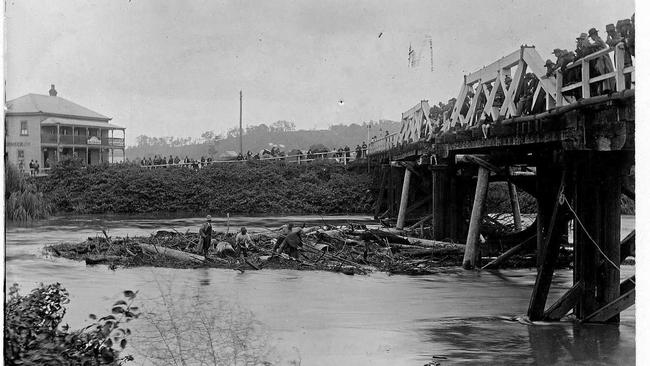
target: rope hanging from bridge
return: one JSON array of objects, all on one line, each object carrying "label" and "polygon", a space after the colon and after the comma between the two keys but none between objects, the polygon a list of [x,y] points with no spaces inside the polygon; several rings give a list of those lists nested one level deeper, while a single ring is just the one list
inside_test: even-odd
[{"label": "rope hanging from bridge", "polygon": [[[581,228],[588,238],[594,245],[598,251],[606,260],[608,262],[617,270],[621,273],[621,269],[620,266],[613,262],[604,252],[590,234],[580,219],[577,214],[568,201],[565,196],[563,192],[560,193],[559,204],[561,205],[566,204],[567,208],[569,209]],[[636,285],[635,281],[631,279],[629,280]]]}]

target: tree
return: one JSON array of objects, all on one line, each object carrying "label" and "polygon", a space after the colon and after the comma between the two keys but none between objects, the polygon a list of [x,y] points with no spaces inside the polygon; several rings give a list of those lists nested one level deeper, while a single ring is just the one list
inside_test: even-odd
[{"label": "tree", "polygon": [[151,142],[151,138],[145,135],[140,135],[136,137],[136,143],[138,147],[146,147],[150,146]]},{"label": "tree", "polygon": [[214,139],[215,133],[212,131],[205,131],[205,132],[201,134],[201,138],[205,141],[203,142],[206,143],[210,142]]},{"label": "tree", "polygon": [[296,123],[283,120],[278,120],[271,125],[271,131],[274,132],[284,132],[295,131],[295,124]]}]

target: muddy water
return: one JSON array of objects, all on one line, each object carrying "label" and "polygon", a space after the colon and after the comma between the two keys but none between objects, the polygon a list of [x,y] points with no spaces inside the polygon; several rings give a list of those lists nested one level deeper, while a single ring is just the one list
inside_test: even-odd
[{"label": "muddy water", "polygon": [[[526,269],[480,272],[446,269],[437,274],[417,277],[387,275],[379,272],[366,276],[353,276],[324,272],[277,270],[240,272],[220,269],[183,270],[156,268],[117,269],[113,271],[104,266],[86,267],[83,263],[42,255],[42,245],[64,241],[78,241],[96,234],[101,227],[107,227],[110,235],[145,235],[159,229],[196,230],[202,219],[163,217],[152,218],[119,216],[92,218],[82,216],[54,218],[28,227],[8,227],[6,235],[6,280],[8,284],[18,282],[25,292],[40,283],[61,282],[70,292],[71,300],[65,320],[74,328],[86,324],[87,313],[105,314],[124,289],[139,290],[137,301],[146,315],[130,324],[135,333],[128,351],[136,356],[136,364],[171,364],[183,361],[188,364],[233,364],[235,360],[265,360],[277,364],[326,365],[421,365],[434,360],[443,364],[533,364],[632,365],[635,361],[635,307],[622,312],[620,326],[600,325],[579,326],[569,322],[528,324],[522,320],[535,279],[535,271]],[[245,225],[254,232],[277,226],[286,221],[316,223],[370,222],[367,217],[301,217],[232,218],[231,228]],[[559,271],[554,279],[549,304],[571,286],[571,271]],[[634,217],[624,217],[623,235],[634,228]],[[623,266],[623,278],[634,273],[634,266]],[[208,335],[219,351],[213,351],[206,346]],[[225,230],[225,222],[219,222],[216,230]]]}]

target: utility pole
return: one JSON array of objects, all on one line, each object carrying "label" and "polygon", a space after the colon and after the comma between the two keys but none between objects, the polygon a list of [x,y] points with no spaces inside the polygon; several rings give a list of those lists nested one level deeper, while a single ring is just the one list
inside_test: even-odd
[{"label": "utility pole", "polygon": [[240,109],[239,128],[239,137],[240,153],[243,157],[243,138],[242,119],[242,90],[240,90]]}]

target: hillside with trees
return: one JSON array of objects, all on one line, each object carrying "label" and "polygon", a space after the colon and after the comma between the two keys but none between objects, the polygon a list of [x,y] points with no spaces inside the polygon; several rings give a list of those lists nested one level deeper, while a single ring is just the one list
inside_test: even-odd
[{"label": "hillside with trees", "polygon": [[[244,130],[243,139],[243,145],[244,153],[249,150],[255,153],[263,149],[269,149],[274,146],[279,147],[283,151],[289,152],[294,149],[308,150],[311,145],[322,144],[331,149],[348,146],[354,151],[355,147],[368,139],[368,126],[370,126],[371,137],[375,135],[379,137],[387,132],[391,133],[396,132],[400,129],[400,122],[386,120],[382,120],[346,125],[334,125],[325,130],[296,130],[294,122],[278,121],[270,125],[264,124],[247,126]],[[231,128],[224,136],[208,130],[202,134],[200,139],[187,137],[151,137],[143,135],[137,137],[135,146],[126,147],[126,155],[128,159],[133,160],[154,155],[173,156],[196,158],[203,156],[216,158],[220,153],[227,151],[239,151],[239,128]]]}]

